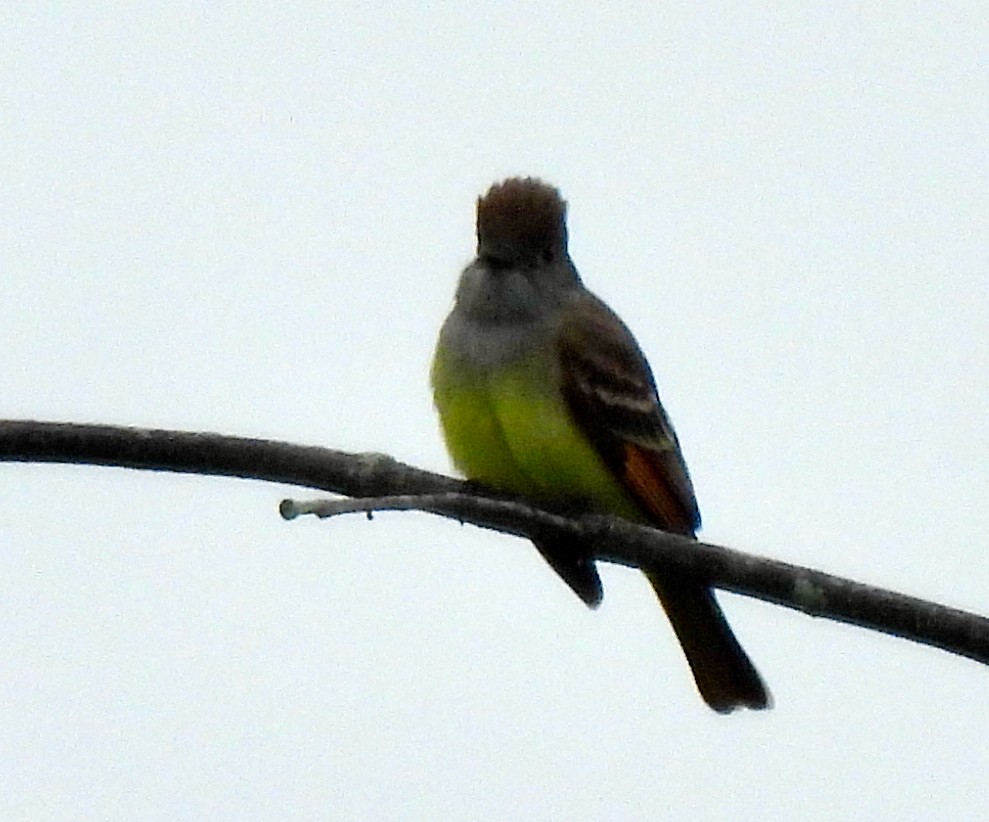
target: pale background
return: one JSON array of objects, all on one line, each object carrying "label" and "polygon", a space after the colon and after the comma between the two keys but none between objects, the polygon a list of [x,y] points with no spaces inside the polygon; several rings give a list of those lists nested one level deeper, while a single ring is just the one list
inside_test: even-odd
[{"label": "pale background", "polygon": [[[695,478],[707,539],[989,613],[989,45],[985,4],[779,4],[626,4],[608,13],[589,4],[365,3],[275,4],[8,4],[0,17],[0,416],[213,430],[390,454],[426,468],[448,471],[426,384],[433,340],[473,246],[473,201],[495,179],[534,173],[560,186],[570,203],[572,251],[587,283],[624,316],[650,357]],[[640,574],[605,566],[605,605],[589,613],[523,542],[413,513],[285,524],[275,512],[285,486],[92,468],[0,465],[0,819],[876,819],[983,819],[989,758],[989,670],[938,651],[723,594],[726,610],[776,696],[774,712],[720,717],[703,707],[668,627]]]}]

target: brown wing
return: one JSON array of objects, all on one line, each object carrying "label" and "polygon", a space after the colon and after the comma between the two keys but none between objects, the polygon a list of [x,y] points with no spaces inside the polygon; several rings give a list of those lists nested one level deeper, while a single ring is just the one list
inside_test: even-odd
[{"label": "brown wing", "polygon": [[[659,401],[652,373],[634,338],[617,316],[601,301],[587,293],[568,312],[559,336],[563,391],[571,413],[639,505],[646,519],[661,529],[691,537],[701,523],[690,478],[673,428]],[[772,702],[760,676],[732,632],[710,588],[692,578],[667,570],[644,569],[668,616],[683,649],[702,697],[716,711],[727,712],[740,707],[767,708]]]},{"label": "brown wing", "polygon": [[659,401],[653,376],[646,360],[629,330],[605,304],[588,293],[567,312],[567,320],[559,335],[564,394],[571,412],[580,426],[592,439],[607,463],[623,480],[641,507],[646,518],[661,529],[692,536],[701,522],[690,478],[673,429]]}]

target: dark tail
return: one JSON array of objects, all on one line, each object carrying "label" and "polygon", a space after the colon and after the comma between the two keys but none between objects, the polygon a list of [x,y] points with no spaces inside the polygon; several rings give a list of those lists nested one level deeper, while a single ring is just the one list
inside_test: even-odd
[{"label": "dark tail", "polygon": [[684,651],[699,691],[707,704],[716,711],[725,713],[741,707],[763,709],[771,707],[771,696],[756,669],[734,635],[711,589],[692,580],[665,572],[661,575],[647,571],[647,576],[662,604]]},{"label": "dark tail", "polygon": [[591,608],[595,608],[600,604],[603,594],[602,584],[594,561],[574,551],[572,542],[557,542],[550,540],[541,540],[535,543],[536,547],[553,569],[574,592]]}]

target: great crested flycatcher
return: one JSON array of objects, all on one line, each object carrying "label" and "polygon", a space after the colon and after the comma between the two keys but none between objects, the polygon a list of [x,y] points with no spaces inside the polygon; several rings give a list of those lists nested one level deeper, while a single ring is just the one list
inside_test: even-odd
[{"label": "great crested flycatcher", "polygon": [[[533,178],[514,178],[495,185],[477,202],[477,257],[461,274],[454,308],[441,329],[432,369],[432,387],[447,447],[456,466],[468,479],[492,489],[523,495],[550,508],[612,513],[691,538],[701,522],[690,478],[673,428],[659,400],[652,372],[634,337],[615,313],[585,288],[567,251],[566,205],[556,189]],[[771,699],[760,677],[728,625],[710,587],[672,570],[648,570],[644,572],[658,595],[684,651],[702,697],[714,711],[768,707]],[[570,545],[539,542],[536,546],[554,569],[589,606],[597,606],[603,594],[594,560]]]}]

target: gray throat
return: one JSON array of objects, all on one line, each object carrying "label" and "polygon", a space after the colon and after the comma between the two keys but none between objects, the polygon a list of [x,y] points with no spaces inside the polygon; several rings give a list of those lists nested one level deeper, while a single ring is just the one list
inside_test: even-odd
[{"label": "gray throat", "polygon": [[455,306],[441,330],[442,344],[469,366],[484,370],[516,362],[543,344],[554,335],[564,306],[579,295],[579,281],[570,264],[565,271],[529,271],[519,268],[493,269],[478,259],[465,269],[458,285]]}]

